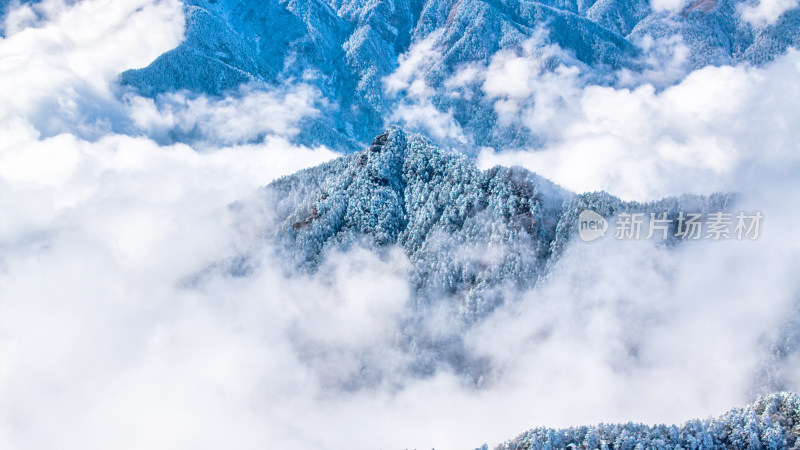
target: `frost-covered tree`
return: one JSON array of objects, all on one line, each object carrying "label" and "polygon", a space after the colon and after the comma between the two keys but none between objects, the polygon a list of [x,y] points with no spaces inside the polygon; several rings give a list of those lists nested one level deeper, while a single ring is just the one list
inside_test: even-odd
[{"label": "frost-covered tree", "polygon": [[540,428],[527,431],[514,439],[495,447],[499,450],[537,450],[555,448],[576,448],[588,450],[600,449],[619,450],[625,449],[638,450],[682,450],[717,449],[758,450],[763,449],[786,450],[800,448],[800,396],[792,393],[778,393],[756,399],[754,403],[743,408],[734,409],[717,418],[689,421],[681,425],[660,425],[650,426],[639,424],[610,425],[602,424],[596,427],[577,427],[559,430]]}]

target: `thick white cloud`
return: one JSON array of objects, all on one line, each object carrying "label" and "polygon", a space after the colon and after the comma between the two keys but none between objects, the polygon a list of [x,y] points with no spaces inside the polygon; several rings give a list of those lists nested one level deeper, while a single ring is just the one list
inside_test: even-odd
[{"label": "thick white cloud", "polygon": [[686,2],[683,0],[651,0],[650,2],[651,8],[655,11],[666,11],[677,12],[681,10],[686,7]]},{"label": "thick white cloud", "polygon": [[547,59],[562,54],[557,46],[544,44],[545,37],[541,34],[524,43],[519,51],[507,50],[498,52],[492,58],[481,77],[483,81],[482,89],[494,103],[494,108],[501,125],[518,125],[522,124],[544,137],[557,127],[553,127],[551,123],[569,120],[569,117],[559,117],[560,113],[569,113],[561,106],[566,102],[575,101],[569,97],[579,93],[571,87],[577,85],[581,73],[578,67],[561,65],[553,71],[546,67]]},{"label": "thick white cloud", "polygon": [[[25,11],[10,14],[0,49],[0,220],[0,368],[0,445],[7,449],[52,448],[154,447],[158,448],[247,447],[278,440],[286,426],[258,432],[264,415],[254,413],[251,394],[260,392],[266,406],[283,387],[277,378],[263,390],[265,376],[290,369],[294,356],[269,337],[268,323],[243,336],[227,302],[237,301],[233,290],[209,293],[183,288],[186,278],[241,250],[227,206],[278,176],[333,158],[332,151],[292,146],[285,138],[298,119],[312,114],[304,87],[282,95],[248,91],[237,99],[177,101],[159,110],[142,98],[119,102],[113,93],[113,81],[123,69],[142,66],[178,43],[184,27],[180,2],[86,0],[73,6],[50,0],[35,9],[41,20],[22,22]],[[170,126],[203,126],[210,144],[202,154],[185,145],[160,146],[148,137],[118,134],[111,131],[125,122],[140,125],[134,134],[156,134]],[[246,107],[260,112],[236,122],[231,110]],[[242,319],[258,305],[245,301],[240,310]],[[265,138],[256,144],[240,144],[259,134]],[[256,292],[243,292],[244,297],[261,298]]]},{"label": "thick white cloud", "polygon": [[172,93],[162,94],[155,100],[134,95],[127,97],[127,105],[130,109],[129,114],[136,128],[157,139],[168,140],[168,136],[179,134],[195,141],[199,146],[216,145],[230,145],[256,141],[267,135],[274,136],[292,137],[299,132],[297,125],[303,118],[316,116],[320,112],[313,106],[319,97],[318,91],[306,85],[291,86],[286,90],[266,90],[253,87],[242,86],[234,97],[210,98],[203,96],[193,96],[186,93]]},{"label": "thick white cloud", "polygon": [[[794,50],[765,67],[709,67],[694,72],[675,85],[661,90],[648,83],[629,88],[587,86],[565,80],[558,95],[565,101],[555,107],[521,109],[518,119],[548,139],[542,148],[500,152],[485,148],[478,160],[483,167],[519,164],[576,191],[606,190],[629,200],[649,200],[688,192],[706,194],[717,191],[738,192],[737,209],[764,212],[764,231],[758,242],[708,242],[667,250],[644,244],[605,242],[601,245],[574,245],[559,263],[551,280],[536,289],[536,298],[492,317],[474,343],[487,351],[505,348],[510,374],[532,381],[520,390],[549,405],[560,393],[572,390],[569,411],[556,410],[546,418],[561,426],[570,423],[576,413],[580,421],[623,420],[632,416],[653,422],[678,420],[678,416],[703,416],[747,399],[755,376],[767,356],[766,346],[800,296],[792,274],[797,270],[799,246],[794,224],[800,219],[797,173],[800,160],[796,122],[800,117],[796,101],[800,71],[800,54]],[[791,389],[800,389],[800,379],[791,374],[786,381]],[[528,98],[534,99],[538,91],[531,87]]]},{"label": "thick white cloud", "polygon": [[743,4],[739,5],[738,12],[743,19],[755,27],[763,27],[775,24],[782,15],[786,12],[797,7],[800,3],[796,0],[759,0],[755,5]]},{"label": "thick white cloud", "polygon": [[701,193],[749,190],[759,186],[765,174],[797,165],[799,156],[797,129],[788,125],[799,118],[800,113],[792,99],[799,92],[796,81],[800,75],[800,53],[791,51],[766,68],[738,67],[709,67],[695,71],[678,84],[660,91],[648,83],[632,89],[563,84],[560,97],[566,101],[557,107],[522,111],[520,119],[535,131],[541,130],[550,138],[543,149],[504,152],[484,151],[479,159],[482,166],[520,164],[575,191],[606,190],[627,199],[651,199],[688,192]]},{"label": "thick white cloud", "polygon": [[[0,47],[0,58],[3,62],[0,72],[3,82],[0,88],[0,120],[11,120],[16,116],[24,117],[41,132],[50,135],[66,132],[94,135],[106,131],[120,113],[111,93],[111,82],[123,70],[146,65],[160,54],[178,44],[183,33],[183,16],[180,2],[168,0],[159,1],[139,0],[112,1],[108,0],[83,1],[68,7],[62,0],[47,0],[37,7],[47,19],[36,27],[16,30],[16,26],[7,26],[7,36]],[[13,20],[16,14],[12,13],[7,20]]]}]

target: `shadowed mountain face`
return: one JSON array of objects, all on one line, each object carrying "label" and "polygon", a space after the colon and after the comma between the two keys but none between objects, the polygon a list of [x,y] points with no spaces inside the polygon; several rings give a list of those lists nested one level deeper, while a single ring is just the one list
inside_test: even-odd
[{"label": "shadowed mountain face", "polygon": [[[727,0],[688,3],[682,12],[655,12],[647,0],[548,0],[540,2],[521,0],[492,0],[280,1],[186,0],[187,28],[183,44],[164,54],[147,67],[122,73],[121,82],[148,96],[184,89],[195,93],[216,94],[230,91],[243,84],[270,85],[303,81],[319,89],[321,118],[307,119],[297,140],[304,143],[322,143],[341,150],[356,150],[395,118],[396,107],[408,96],[406,91],[387,93],[385,77],[397,70],[400,56],[427,38],[438,58],[417,69],[431,90],[430,104],[441,113],[451,114],[471,145],[503,147],[536,143],[536,135],[520,126],[500,123],[493,105],[478,85],[468,86],[465,95],[454,95],[447,81],[458,69],[474,64],[486,64],[502,50],[516,52],[532,38],[546,71],[564,64],[581,68],[588,82],[614,83],[616,70],[625,68],[636,72],[646,67],[643,42],[676,37],[688,47],[687,68],[744,61],[760,63],[771,59],[799,41],[800,11],[787,11],[776,24],[756,29],[741,19],[737,9],[746,2]],[[555,44],[560,51],[545,51],[545,44]]]}]

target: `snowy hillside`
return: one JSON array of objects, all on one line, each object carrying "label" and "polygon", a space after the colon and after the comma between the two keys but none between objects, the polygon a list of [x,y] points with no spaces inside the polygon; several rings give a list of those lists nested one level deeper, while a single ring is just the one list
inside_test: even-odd
[{"label": "snowy hillside", "polygon": [[496,450],[537,450],[562,448],[571,449],[634,449],[671,450],[679,448],[697,450],[724,449],[772,449],[776,450],[795,449],[800,445],[800,398],[797,394],[779,393],[757,399],[755,403],[728,412],[717,418],[689,421],[681,425],[664,425],[650,426],[638,424],[604,424],[557,430],[542,428],[533,429],[497,447]]},{"label": "snowy hillside", "polygon": [[[681,211],[713,212],[729,210],[733,205],[732,196],[719,194],[708,197],[687,195],[646,203],[626,202],[604,192],[574,194],[523,168],[495,167],[481,172],[466,156],[436,148],[420,135],[409,135],[395,126],[374,139],[369,148],[274,181],[256,196],[233,205],[233,211],[257,230],[251,249],[224,264],[232,275],[245,277],[259,270],[261,248],[276,245],[276,256],[287,264],[287,270],[297,269],[312,274],[347,252],[360,248],[385,255],[398,248],[409,262],[405,275],[411,301],[402,314],[402,331],[397,337],[396,348],[410,358],[403,370],[415,376],[431,376],[441,370],[454,371],[475,383],[490,375],[491,367],[476,352],[465,348],[463,331],[480,324],[502,305],[511,306],[530,295],[537,283],[547,277],[551,268],[570,245],[583,245],[577,237],[578,215],[585,210],[595,211],[610,221],[617,215],[625,213],[655,214],[670,219],[669,239],[648,245],[672,247],[685,244],[676,235],[676,218]],[[374,379],[344,380],[351,386],[367,386],[386,377],[386,373],[373,373]],[[457,324],[437,329],[433,322],[437,316]],[[536,305],[535,292],[526,302]]]},{"label": "snowy hillside", "polygon": [[[182,89],[205,94],[219,94],[247,84],[272,86],[302,81],[319,90],[323,117],[307,120],[298,142],[325,144],[339,150],[357,150],[389,123],[403,121],[445,144],[460,145],[468,154],[474,146],[515,147],[539,142],[539,131],[520,124],[507,124],[499,115],[496,95],[474,76],[474,68],[485,67],[505,54],[535,56],[539,64],[526,70],[551,72],[561,66],[580,69],[584,83],[616,84],[631,77],[624,74],[667,68],[684,74],[695,68],[746,61],[758,64],[769,61],[800,41],[800,10],[794,9],[782,15],[775,23],[754,27],[737,12],[749,3],[735,0],[694,1],[668,10],[654,10],[648,1],[633,0],[563,1],[495,0],[323,1],[222,1],[188,0],[186,4],[187,29],[184,42],[145,68],[123,72],[121,82],[151,96]],[[435,111],[450,131],[428,130],[418,121],[425,108]],[[413,71],[413,80],[402,79]]]},{"label": "snowy hillside", "polygon": [[[634,212],[662,214],[674,221],[680,211],[720,211],[733,206],[729,195],[685,196],[648,203],[624,202],[604,192],[575,195],[525,169],[497,167],[481,172],[465,156],[435,148],[420,135],[409,135],[396,126],[375,138],[367,149],[275,181],[266,187],[264,202],[273,210],[265,234],[276,238],[286,250],[286,258],[311,269],[331,250],[344,251],[357,244],[375,248],[400,245],[412,261],[412,283],[424,300],[453,298],[462,317],[470,321],[487,316],[513,289],[530,288],[545,274],[546,269],[577,236],[578,214],[585,209],[594,210],[608,218],[623,212]],[[677,242],[673,224],[670,243]]]}]

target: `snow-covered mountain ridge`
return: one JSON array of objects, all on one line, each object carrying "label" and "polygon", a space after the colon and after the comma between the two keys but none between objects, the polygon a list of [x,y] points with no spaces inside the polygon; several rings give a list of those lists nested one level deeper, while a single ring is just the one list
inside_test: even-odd
[{"label": "snow-covered mountain ridge", "polygon": [[560,430],[539,428],[528,431],[496,448],[496,450],[587,449],[688,449],[694,450],[723,449],[772,449],[776,450],[795,449],[800,445],[800,396],[792,393],[778,393],[760,398],[755,402],[742,408],[735,408],[717,418],[691,420],[681,425],[662,425],[650,426],[639,424],[602,424],[590,427],[583,426]]},{"label": "snow-covered mountain ridge", "polygon": [[[574,194],[535,174],[519,167],[496,167],[482,172],[465,156],[436,148],[420,135],[408,135],[399,127],[392,127],[374,139],[371,146],[361,151],[275,181],[266,188],[262,201],[271,208],[271,223],[265,226],[265,234],[274,237],[286,250],[286,257],[301,266],[312,268],[330,251],[346,249],[358,244],[376,248],[398,245],[404,249],[412,264],[412,282],[423,303],[442,298],[453,298],[459,314],[469,321],[484,317],[503,301],[509,292],[534,285],[576,236],[579,212],[589,209],[609,218],[621,212],[665,213],[673,222],[681,211],[716,211],[730,207],[732,196],[716,194],[709,197],[688,195],[648,203],[626,202],[604,192]],[[674,245],[678,240],[672,236],[669,242]]]},{"label": "snow-covered mountain ridge", "polygon": [[[800,10],[792,8],[771,25],[755,26],[742,18],[741,9],[749,5],[747,1],[687,2],[682,10],[663,11],[642,0],[543,0],[492,0],[280,1],[186,0],[186,38],[176,49],[166,52],[145,68],[123,72],[120,82],[150,96],[181,90],[211,95],[235,92],[240,85],[275,86],[303,82],[319,90],[321,116],[305,120],[297,142],[325,145],[344,151],[358,150],[389,123],[402,122],[426,130],[415,122],[414,106],[434,110],[457,131],[447,139],[462,146],[469,154],[477,145],[504,148],[536,144],[538,130],[500,121],[493,96],[480,81],[455,76],[462,70],[486,65],[503,52],[519,54],[528,43],[534,42],[526,57],[535,58],[543,71],[551,71],[562,65],[579,68],[586,83],[615,84],[622,68],[634,74],[647,70],[665,71],[665,67],[654,67],[682,55],[671,69],[685,72],[703,66],[747,62],[760,65],[800,42]],[[404,62],[411,63],[415,79],[424,81],[427,92],[422,99],[405,87],[386,83]]]}]

